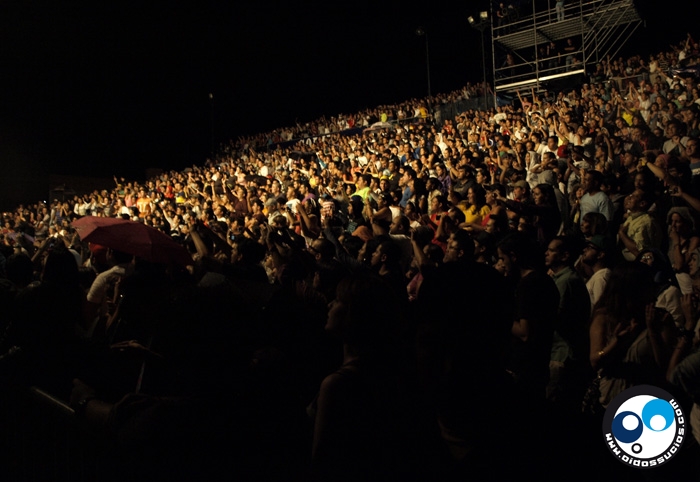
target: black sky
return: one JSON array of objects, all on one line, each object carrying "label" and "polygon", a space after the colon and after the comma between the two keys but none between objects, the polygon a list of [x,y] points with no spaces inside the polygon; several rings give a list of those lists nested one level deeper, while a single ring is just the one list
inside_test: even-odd
[{"label": "black sky", "polygon": [[[107,2],[7,0],[0,5],[0,60],[3,66],[0,87],[0,164],[3,178],[0,204],[44,197],[48,174],[121,175],[139,179],[147,167],[181,168],[192,163],[202,163],[210,152],[212,133],[216,142],[315,118],[426,95],[425,40],[414,33],[417,26],[424,25],[429,35],[432,92],[447,92],[481,77],[479,34],[468,27],[466,19],[489,2],[424,2],[419,7],[396,1],[273,3],[266,1],[237,3],[206,0],[194,2]],[[686,29],[676,21],[676,31]],[[680,33],[667,32],[672,39]]]}]

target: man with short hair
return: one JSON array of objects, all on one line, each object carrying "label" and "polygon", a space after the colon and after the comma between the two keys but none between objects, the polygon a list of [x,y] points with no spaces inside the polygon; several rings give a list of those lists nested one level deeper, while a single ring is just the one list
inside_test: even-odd
[{"label": "man with short hair", "polygon": [[558,137],[556,136],[551,136],[547,138],[547,143],[542,153],[543,154],[547,152],[551,152],[555,154],[556,155],[558,150],[559,142]]},{"label": "man with short hair", "polygon": [[686,144],[688,140],[688,137],[682,135],[681,131],[683,126],[680,120],[673,119],[668,122],[666,129],[665,136],[667,140],[664,143],[662,149],[665,154],[682,155]]},{"label": "man with short hair", "polygon": [[330,264],[333,262],[336,252],[333,243],[324,238],[319,238],[312,240],[307,249],[311,253],[318,264]]},{"label": "man with short hair", "polygon": [[514,305],[513,322],[511,332],[515,341],[509,355],[509,369],[512,373],[516,384],[530,401],[543,401],[549,378],[549,363],[551,355],[553,331],[557,318],[560,296],[554,281],[545,273],[542,261],[542,251],[538,244],[524,233],[515,232],[503,239],[497,247],[498,257],[503,266],[506,276],[518,279],[514,294]]},{"label": "man with short hair", "polygon": [[603,180],[603,175],[598,171],[587,171],[583,178],[582,187],[585,192],[580,201],[580,219],[581,223],[586,214],[590,212],[595,212],[603,214],[608,221],[611,221],[613,217],[613,206],[611,201],[607,195],[599,189]]},{"label": "man with short hair", "polygon": [[513,183],[512,190],[512,198],[514,201],[523,202],[529,201],[529,184],[523,180],[519,180]]},{"label": "man with short hair", "polygon": [[370,185],[372,181],[372,176],[369,174],[361,174],[358,178],[356,184],[356,192],[352,195],[359,196],[365,202],[370,191]]},{"label": "man with short hair", "polygon": [[[268,209],[268,224],[273,225],[275,218],[280,215],[284,216],[286,198],[281,196],[276,198],[272,197],[267,200],[265,204]],[[280,202],[282,199],[284,202]]]},{"label": "man with short hair", "polygon": [[576,384],[576,375],[584,372],[583,367],[588,363],[588,323],[590,315],[590,298],[583,281],[573,268],[573,264],[579,253],[572,238],[565,236],[558,236],[549,243],[545,255],[545,263],[559,291],[560,296],[558,314],[554,328],[553,342],[550,365],[550,380],[547,391],[549,401],[572,403],[571,395],[579,403],[583,393],[576,393],[582,384]]},{"label": "man with short hair", "polygon": [[416,172],[409,166],[405,166],[403,174],[399,181],[399,187],[403,188],[403,193],[402,198],[399,204],[402,208],[405,208],[407,203],[413,194],[413,191],[410,186],[410,181],[416,179]]},{"label": "man with short hair", "polygon": [[471,171],[469,167],[465,165],[458,165],[457,167],[452,169],[453,172],[456,173],[456,177],[452,184],[452,190],[459,193],[465,198],[470,187],[471,187],[475,184],[473,180],[470,175]]},{"label": "man with short hair", "polygon": [[469,263],[473,262],[475,249],[474,242],[468,232],[464,230],[458,230],[450,235],[447,244],[443,261],[445,263],[459,262],[460,263]]},{"label": "man with short hair", "polygon": [[583,251],[581,262],[592,270],[593,274],[588,280],[586,284],[590,299],[591,305],[591,311],[599,300],[604,290],[611,272],[610,267],[612,259],[614,244],[609,237],[601,235],[594,235],[588,241]]},{"label": "man with short hair", "polygon": [[[399,172],[400,162],[396,156],[396,158],[392,157],[389,161],[387,167],[389,172],[388,179],[391,192],[399,187],[400,174]],[[392,152],[396,150],[396,146],[392,147]]]}]

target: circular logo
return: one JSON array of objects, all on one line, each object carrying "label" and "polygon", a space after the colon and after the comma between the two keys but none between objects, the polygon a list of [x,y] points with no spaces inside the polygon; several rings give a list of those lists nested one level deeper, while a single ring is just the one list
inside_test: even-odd
[{"label": "circular logo", "polygon": [[619,394],[607,407],[603,422],[603,434],[609,449],[616,458],[627,465],[640,468],[650,468],[665,464],[677,454],[684,440],[686,431],[684,414],[679,404],[668,392],[654,386],[643,385],[633,387]]}]

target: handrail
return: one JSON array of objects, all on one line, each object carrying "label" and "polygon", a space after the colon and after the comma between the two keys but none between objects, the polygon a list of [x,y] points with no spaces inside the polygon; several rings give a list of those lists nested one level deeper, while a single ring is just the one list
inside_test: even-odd
[{"label": "handrail", "polygon": [[75,416],[75,411],[67,403],[52,395],[38,387],[33,386],[28,389],[33,396],[33,397],[42,403],[55,409],[67,416]]}]

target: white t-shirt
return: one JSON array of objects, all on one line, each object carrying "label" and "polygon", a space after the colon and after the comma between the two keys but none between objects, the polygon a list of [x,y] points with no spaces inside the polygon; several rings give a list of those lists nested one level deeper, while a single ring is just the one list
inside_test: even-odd
[{"label": "white t-shirt", "polygon": [[604,268],[594,273],[586,284],[589,294],[591,302],[591,307],[592,309],[600,298],[608,281],[611,271],[609,268]]}]

